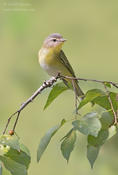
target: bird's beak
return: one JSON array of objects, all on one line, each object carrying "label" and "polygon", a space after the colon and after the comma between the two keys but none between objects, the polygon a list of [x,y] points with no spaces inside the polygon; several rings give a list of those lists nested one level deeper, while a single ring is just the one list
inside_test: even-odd
[{"label": "bird's beak", "polygon": [[65,39],[64,38],[60,39],[60,42],[64,42],[68,40]]}]

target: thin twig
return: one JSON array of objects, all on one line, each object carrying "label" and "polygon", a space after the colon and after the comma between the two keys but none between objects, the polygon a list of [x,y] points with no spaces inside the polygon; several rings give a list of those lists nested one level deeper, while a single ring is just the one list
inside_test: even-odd
[{"label": "thin twig", "polygon": [[59,73],[56,77],[52,77],[51,79],[44,82],[40,88],[36,91],[35,92],[26,102],[22,103],[21,107],[14,113],[9,117],[7,123],[3,132],[3,134],[5,134],[9,124],[13,116],[14,117],[17,113],[17,116],[13,127],[13,131],[15,131],[16,126],[21,112],[24,108],[36,98],[43,90],[47,88],[52,86],[60,77],[60,75]]},{"label": "thin twig", "polygon": [[14,113],[9,117],[4,130],[3,133],[4,135],[6,131],[10,122],[13,116],[14,117],[17,113],[17,111]]},{"label": "thin twig", "polygon": [[73,77],[65,76],[60,76],[63,78],[71,79],[76,80],[85,81],[89,81],[99,83],[103,83],[101,84],[106,83],[108,83],[112,85],[117,88],[118,88],[118,83],[115,83],[111,81],[107,81],[99,80],[92,79],[80,78]]},{"label": "thin twig", "polygon": [[[55,77],[53,77],[49,80],[45,81],[41,87],[36,91],[35,92],[31,97],[22,104],[18,110],[9,117],[4,130],[3,133],[4,134],[5,134],[9,124],[12,118],[17,114],[15,122],[13,128],[13,132],[15,132],[15,129],[19,118],[22,110],[30,103],[45,89],[52,86],[55,82],[57,82],[58,79],[63,78],[74,80],[87,81],[95,82],[97,83],[101,83],[105,85],[105,83],[108,83],[112,85],[117,88],[118,88],[118,83],[115,83],[111,81],[105,81],[92,79],[80,78],[65,76],[60,75],[60,73],[57,73],[59,74]],[[114,114],[115,120],[116,123],[117,121],[117,115],[114,110],[112,102],[109,96],[109,101],[111,105],[112,110]],[[77,99],[76,101],[76,113],[77,111]]]},{"label": "thin twig", "polygon": [[17,114],[17,115],[13,128],[13,132],[14,132],[18,121],[20,114],[20,110]]},{"label": "thin twig", "polygon": [[111,108],[112,111],[114,116],[114,125],[117,124],[118,120],[117,122],[117,114],[114,109],[112,101],[110,95],[110,93],[105,85],[104,83],[104,85],[108,98]]}]

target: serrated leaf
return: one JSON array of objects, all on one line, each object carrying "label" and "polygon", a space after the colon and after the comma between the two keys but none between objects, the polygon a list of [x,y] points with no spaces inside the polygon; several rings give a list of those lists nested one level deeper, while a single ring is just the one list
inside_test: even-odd
[{"label": "serrated leaf", "polygon": [[2,175],[2,163],[0,161],[0,175]]},{"label": "serrated leaf", "polygon": [[64,118],[63,120],[62,120],[60,125],[57,125],[50,129],[42,138],[38,147],[37,154],[37,160],[39,163],[39,159],[40,161],[42,155],[46,149],[48,145],[51,140],[51,139],[54,135],[59,129],[59,128],[63,126],[66,121]]},{"label": "serrated leaf", "polygon": [[92,169],[93,167],[93,166],[95,162],[95,161],[97,158],[100,148],[101,147],[95,147],[91,145],[88,145],[87,148],[87,157],[91,166]]},{"label": "serrated leaf", "polygon": [[89,135],[87,141],[88,139],[88,144],[89,144],[96,147],[103,145],[108,138],[109,135],[108,130],[100,130],[100,131],[97,137],[95,137],[91,135]]},{"label": "serrated leaf", "polygon": [[64,157],[67,161],[68,163],[70,155],[73,150],[76,140],[76,131],[72,129],[71,128],[71,132],[70,130],[68,134],[67,132],[67,135],[62,139],[64,139],[61,145],[61,151]]},{"label": "serrated leaf", "polygon": [[65,85],[62,81],[61,83],[57,83],[52,89],[49,95],[46,103],[44,107],[45,110],[56,98],[57,97],[63,92],[66,90],[70,89],[66,86]]},{"label": "serrated leaf", "polygon": [[0,135],[0,144],[4,146],[9,146],[9,147],[17,150],[20,151],[20,144],[18,138],[15,136],[6,135],[2,135],[1,137]]},{"label": "serrated leaf", "polygon": [[80,132],[86,135],[91,135],[97,137],[98,134],[101,128],[101,123],[98,117],[98,114],[94,112],[86,114],[84,117],[83,116],[81,120],[77,120],[73,122],[72,123],[75,129],[79,130]]},{"label": "serrated leaf", "polygon": [[78,107],[79,110],[81,108],[88,103],[93,101],[96,97],[100,96],[104,96],[105,94],[102,90],[98,89],[92,89],[88,91],[87,91],[84,98],[80,103]]}]

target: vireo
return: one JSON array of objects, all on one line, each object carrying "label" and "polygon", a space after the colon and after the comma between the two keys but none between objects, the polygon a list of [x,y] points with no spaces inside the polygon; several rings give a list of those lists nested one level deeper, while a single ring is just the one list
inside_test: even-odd
[{"label": "vireo", "polygon": [[[38,55],[39,57],[39,62],[42,68],[51,76],[57,76],[58,73],[60,73],[60,75],[65,76],[72,77],[76,77],[72,67],[69,62],[62,49],[62,46],[66,40],[59,34],[58,33],[54,33],[50,35],[45,39],[41,48]],[[78,85],[78,84],[77,80],[75,80],[63,78],[64,83],[65,83],[68,87],[70,83],[78,97],[81,96],[81,98],[84,94]]]}]

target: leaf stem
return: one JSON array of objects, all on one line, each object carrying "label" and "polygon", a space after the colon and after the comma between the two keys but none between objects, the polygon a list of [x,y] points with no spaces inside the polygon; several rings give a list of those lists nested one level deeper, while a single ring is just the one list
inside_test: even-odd
[{"label": "leaf stem", "polygon": [[115,126],[118,122],[117,119],[117,115],[114,109],[112,101],[110,95],[110,93],[104,83],[104,87],[106,91],[106,93],[108,97],[108,98],[111,108],[112,111],[114,116],[114,124]]}]

